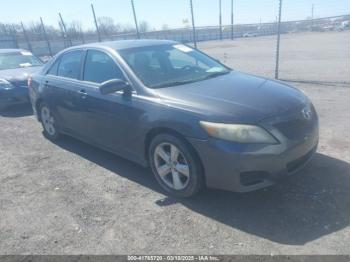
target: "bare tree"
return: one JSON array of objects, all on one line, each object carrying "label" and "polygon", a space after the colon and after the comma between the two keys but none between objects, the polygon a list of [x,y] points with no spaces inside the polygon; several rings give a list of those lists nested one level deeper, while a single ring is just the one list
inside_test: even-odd
[{"label": "bare tree", "polygon": [[73,38],[77,38],[81,37],[82,33],[83,33],[83,29],[82,22],[77,20],[73,20],[68,26],[67,29],[67,33]]},{"label": "bare tree", "polygon": [[0,23],[0,35],[5,35],[9,34],[9,31],[8,24]]},{"label": "bare tree", "polygon": [[146,32],[150,30],[150,26],[148,22],[146,21],[141,21],[139,24],[139,31],[142,32]]},{"label": "bare tree", "polygon": [[102,33],[106,35],[112,35],[118,33],[118,27],[114,22],[113,18],[104,16],[105,17],[100,17],[97,19],[98,21],[99,28]]},{"label": "bare tree", "polygon": [[122,24],[124,25],[120,25],[121,29],[121,32],[124,33],[129,33],[134,32],[136,31],[134,26],[131,24]]}]

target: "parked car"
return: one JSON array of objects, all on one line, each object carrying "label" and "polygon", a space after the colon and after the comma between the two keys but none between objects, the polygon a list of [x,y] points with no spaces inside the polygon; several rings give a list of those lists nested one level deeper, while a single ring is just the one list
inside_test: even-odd
[{"label": "parked car", "polygon": [[337,28],[338,31],[343,31],[349,29],[350,29],[350,19],[349,21],[345,21],[341,22],[339,26]]},{"label": "parked car", "polygon": [[27,79],[29,75],[41,69],[42,63],[40,59],[36,57],[30,52],[25,50],[19,49],[0,49],[0,110],[12,105],[23,103],[28,103],[29,101],[27,82]]},{"label": "parked car", "polygon": [[318,117],[310,100],[300,91],[284,83],[235,71],[193,48],[173,41],[147,40],[130,40],[85,45],[69,48],[56,55],[44,68],[41,72],[33,75],[30,87],[30,96],[33,108],[43,127],[45,135],[50,139],[55,140],[62,134],[67,134],[122,156],[145,166],[150,166],[158,182],[167,192],[179,197],[189,197],[205,186],[209,187],[242,192],[259,189],[273,184],[282,178],[297,172],[308,162],[316,150],[318,142]]},{"label": "parked car", "polygon": [[248,32],[244,34],[243,35],[244,39],[246,37],[257,37],[257,33]]}]

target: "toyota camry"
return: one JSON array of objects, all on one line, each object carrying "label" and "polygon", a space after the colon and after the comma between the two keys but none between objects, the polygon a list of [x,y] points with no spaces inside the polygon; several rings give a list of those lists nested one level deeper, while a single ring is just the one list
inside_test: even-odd
[{"label": "toyota camry", "polygon": [[61,134],[69,135],[143,165],[150,167],[160,185],[166,192],[179,197],[189,197],[205,187],[244,192],[255,190],[272,185],[283,178],[301,171],[311,158],[316,150],[318,142],[318,119],[314,106],[304,93],[285,83],[236,71],[192,47],[171,41],[159,40],[127,40],[101,43],[72,47],[61,52],[46,64],[42,70],[30,79],[30,97],[34,111],[42,125],[46,137],[52,140],[59,139]]}]

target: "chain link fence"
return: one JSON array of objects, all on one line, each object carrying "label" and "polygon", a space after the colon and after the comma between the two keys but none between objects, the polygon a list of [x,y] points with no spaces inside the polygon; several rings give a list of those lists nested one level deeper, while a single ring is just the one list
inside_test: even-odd
[{"label": "chain link fence", "polygon": [[[266,76],[290,81],[325,82],[350,85],[350,14],[337,16],[319,18],[315,19],[313,15],[309,18],[304,20],[286,21],[279,23],[277,17],[275,22],[242,24],[233,24],[233,11],[231,17],[231,24],[227,25],[221,23],[221,12],[218,26],[193,27],[195,20],[192,15],[192,25],[184,28],[142,32],[136,27],[134,31],[129,33],[111,34],[101,33],[94,13],[96,32],[81,32],[74,35],[67,33],[63,19],[60,13],[60,32],[46,34],[44,22],[36,33],[27,33],[22,23],[22,30],[10,30],[0,35],[0,48],[21,48],[30,50],[36,55],[46,59],[60,51],[70,46],[101,41],[109,41],[135,39],[168,39],[192,45],[198,43],[198,47],[236,69]],[[276,41],[278,32],[281,36],[279,59],[276,60]],[[137,26],[136,12],[134,12],[135,22]],[[283,2],[276,0],[276,4]],[[290,8],[286,5],[284,9]]]},{"label": "chain link fence", "polygon": [[[196,27],[196,41],[199,42],[226,39],[238,39],[236,38],[267,36],[277,34],[278,22],[272,23],[261,23],[249,24],[227,25],[219,26]],[[350,30],[350,15],[345,15],[307,20],[289,21],[281,22],[281,34],[303,32],[317,32]],[[48,46],[43,33],[31,34],[27,40],[24,33],[16,31],[6,34],[0,35],[0,48],[19,48],[32,49],[33,53],[40,56],[49,55]],[[172,29],[156,31],[140,32],[139,34],[141,39],[168,39],[185,43],[194,43],[193,30],[189,27],[186,28]],[[98,42],[98,35],[82,33],[78,36],[73,36],[57,35],[48,37],[54,54],[63,49],[71,45],[77,45],[87,43]],[[101,41],[127,40],[132,39],[137,39],[137,32],[114,35],[101,35]]]}]

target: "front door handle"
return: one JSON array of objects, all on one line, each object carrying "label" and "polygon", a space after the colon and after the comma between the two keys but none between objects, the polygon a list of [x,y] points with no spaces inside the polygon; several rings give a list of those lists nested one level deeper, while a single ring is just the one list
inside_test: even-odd
[{"label": "front door handle", "polygon": [[87,95],[87,92],[83,89],[82,88],[79,92],[80,95],[82,99],[85,99]]}]

